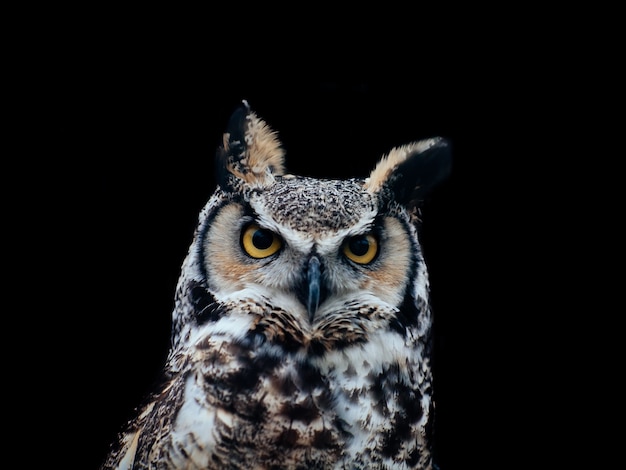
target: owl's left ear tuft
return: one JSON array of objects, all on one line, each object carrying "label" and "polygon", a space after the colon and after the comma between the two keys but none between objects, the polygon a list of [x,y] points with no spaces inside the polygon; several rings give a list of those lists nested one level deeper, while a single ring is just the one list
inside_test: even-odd
[{"label": "owl's left ear tuft", "polygon": [[275,131],[274,131],[250,109],[246,100],[231,115],[226,131],[223,135],[223,143],[217,150],[217,156],[216,160],[218,184],[224,188],[230,187],[231,176],[250,185],[263,185],[271,183],[274,175],[284,175],[284,151]]},{"label": "owl's left ear tuft", "polygon": [[440,137],[423,140],[392,149],[388,154],[381,159],[366,181],[365,186],[369,192],[378,192],[384,189],[390,190],[395,200],[406,206],[415,206],[420,203],[433,188],[449,176],[452,161],[449,141]]}]

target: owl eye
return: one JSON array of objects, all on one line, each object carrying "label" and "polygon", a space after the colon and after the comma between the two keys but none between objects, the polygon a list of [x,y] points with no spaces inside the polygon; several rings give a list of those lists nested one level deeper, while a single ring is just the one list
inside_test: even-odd
[{"label": "owl eye", "polygon": [[376,238],[371,234],[352,237],[344,243],[343,250],[344,255],[350,260],[359,264],[367,264],[373,261],[378,252],[378,243]]},{"label": "owl eye", "polygon": [[243,229],[241,240],[241,244],[244,251],[250,256],[258,259],[265,258],[274,254],[283,246],[280,238],[276,234],[269,230],[262,228],[255,224],[250,224]]}]

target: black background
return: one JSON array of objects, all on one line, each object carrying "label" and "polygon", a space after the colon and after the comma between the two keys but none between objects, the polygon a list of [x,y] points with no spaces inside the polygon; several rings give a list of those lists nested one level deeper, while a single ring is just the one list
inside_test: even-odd
[{"label": "black background", "polygon": [[21,467],[95,469],[112,439],[157,378],[167,352],[175,283],[192,235],[198,213],[214,189],[213,158],[229,115],[243,98],[278,132],[287,150],[287,168],[295,173],[335,177],[364,175],[390,147],[435,134],[450,139],[453,153],[452,175],[424,203],[422,241],[430,273],[435,324],[436,448],[441,470],[476,468],[565,468],[605,468],[598,462],[623,447],[615,430],[622,394],[618,383],[623,367],[621,313],[619,224],[623,211],[621,102],[623,94],[618,16],[607,7],[457,4],[436,3],[333,5],[303,3],[280,5],[213,2],[197,10],[169,5],[12,5],[8,11],[3,60],[3,147],[2,173],[4,262],[3,373],[5,447]]},{"label": "black background", "polygon": [[[243,99],[278,133],[286,150],[286,167],[292,173],[322,177],[366,176],[380,157],[396,145],[438,135],[450,140],[453,157],[452,173],[422,205],[422,243],[430,274],[435,323],[436,451],[441,470],[477,467],[504,468],[494,452],[517,462],[534,459],[544,429],[519,438],[528,425],[534,391],[526,388],[531,374],[529,344],[539,342],[543,333],[528,326],[526,303],[540,304],[536,297],[528,300],[528,291],[541,292],[539,277],[531,281],[524,274],[539,256],[530,249],[533,228],[529,221],[538,184],[528,178],[528,146],[541,141],[549,107],[527,116],[538,100],[536,91],[550,91],[511,43],[505,56],[492,49],[492,38],[453,41],[443,51],[436,36],[419,41],[405,31],[402,35],[352,37],[339,45],[329,41],[314,41],[285,50],[293,36],[283,34],[278,54],[258,30],[240,45],[229,36],[206,38],[201,27],[190,34],[180,24],[172,31],[132,24],[127,29],[99,28],[84,47],[75,46],[83,35],[69,37],[70,53],[51,48],[42,70],[50,77],[38,91],[43,111],[38,117],[54,131],[39,137],[49,149],[42,167],[50,170],[38,223],[25,225],[35,241],[30,250],[37,256],[53,255],[31,278],[45,277],[52,290],[36,307],[49,326],[54,346],[41,349],[55,375],[39,394],[60,396],[51,419],[71,429],[72,455],[62,457],[81,468],[97,468],[112,440],[159,375],[167,353],[175,285],[200,211],[214,190],[214,155],[230,115]],[[53,248],[43,241],[49,232],[59,238]],[[51,428],[49,438],[66,442],[69,434],[57,435]],[[542,149],[532,148],[535,160]],[[54,451],[45,459],[56,461]]]}]

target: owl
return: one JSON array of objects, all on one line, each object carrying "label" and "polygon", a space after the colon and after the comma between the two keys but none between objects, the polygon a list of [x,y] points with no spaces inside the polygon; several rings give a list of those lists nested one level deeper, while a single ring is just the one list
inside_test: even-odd
[{"label": "owl", "polygon": [[431,356],[433,345],[428,273],[418,235],[421,203],[432,188],[446,178],[451,168],[450,144],[441,137],[426,139],[393,148],[376,163],[366,178],[320,179],[286,173],[285,152],[276,132],[243,101],[233,113],[216,155],[216,189],[199,214],[198,222],[175,289],[171,341],[160,384],[123,428],[100,467],[104,469],[435,469],[432,447],[434,414]]}]

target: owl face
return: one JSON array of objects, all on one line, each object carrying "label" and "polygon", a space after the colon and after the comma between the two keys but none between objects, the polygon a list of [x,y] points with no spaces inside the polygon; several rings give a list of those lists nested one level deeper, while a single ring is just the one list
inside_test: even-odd
[{"label": "owl face", "polygon": [[[179,303],[190,303],[200,317],[207,312],[193,305],[222,305],[231,323],[239,310],[239,332],[255,329],[262,323],[264,332],[273,331],[269,336],[277,341],[285,337],[285,327],[299,338],[293,348],[306,352],[312,349],[331,350],[351,342],[361,341],[376,330],[388,328],[391,321],[399,330],[419,323],[427,297],[428,281],[417,233],[417,207],[426,192],[448,173],[447,143],[440,139],[430,139],[395,148],[382,158],[367,178],[342,180],[318,179],[286,174],[284,167],[284,154],[276,133],[245,105],[233,115],[218,153],[218,188],[201,213],[198,228],[179,283]],[[186,307],[181,306],[174,311],[174,340],[187,337],[198,322]],[[189,299],[190,280],[201,286],[202,300]],[[249,305],[254,305],[258,312],[251,321]],[[274,325],[273,315],[282,320]]]},{"label": "owl face", "polygon": [[225,300],[244,292],[255,297],[271,299],[304,323],[323,321],[326,315],[339,305],[357,301],[366,296],[373,296],[381,303],[398,306],[401,302],[417,261],[413,254],[420,252],[411,242],[413,236],[407,212],[388,213],[386,207],[379,207],[378,197],[365,189],[363,180],[335,181],[298,177],[278,176],[268,188],[261,188],[225,205],[215,212],[201,243],[203,264],[211,290],[217,299]]}]

